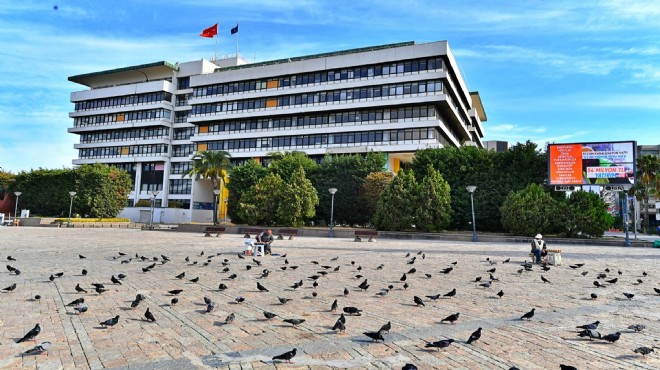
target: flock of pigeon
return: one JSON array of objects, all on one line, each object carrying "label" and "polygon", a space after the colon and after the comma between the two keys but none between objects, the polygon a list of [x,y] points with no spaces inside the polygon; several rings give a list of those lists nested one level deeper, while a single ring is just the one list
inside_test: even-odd
[{"label": "flock of pigeon", "polygon": [[[299,266],[290,264],[286,254],[268,259],[249,259],[239,253],[213,254],[207,255],[203,252],[196,256],[202,263],[193,260],[189,257],[177,262],[165,255],[148,257],[137,254],[133,257],[121,252],[108,258],[122,265],[139,262],[143,263],[141,269],[135,269],[135,274],[147,274],[163,265],[182,263],[189,268],[193,266],[208,267],[215,259],[225,282],[218,285],[218,292],[226,291],[230,282],[238,278],[241,273],[255,274],[256,290],[264,293],[271,292],[267,278],[276,271],[287,272],[295,271]],[[296,290],[308,284],[312,287],[312,299],[325,292],[318,289],[324,277],[350,269],[359,283],[353,288],[367,293],[372,284],[368,276],[370,269],[383,270],[386,264],[370,267],[356,266],[355,260],[341,264],[338,256],[325,262],[311,261],[312,266],[306,266],[316,272],[305,278],[298,277],[288,290]],[[409,253],[404,256],[406,267],[402,268],[403,261],[398,262],[392,261],[388,269],[393,272],[397,267],[403,270],[398,282],[380,283],[384,285],[372,294],[383,299],[395,289],[407,291],[411,284],[409,278],[415,274],[421,278],[415,266],[416,261],[427,258],[421,250],[414,257]],[[505,296],[504,285],[496,275],[498,263],[488,258],[484,262],[488,267],[484,268],[489,278],[476,277],[473,282],[484,289],[499,286],[495,294],[500,300]],[[598,330],[600,321],[576,327],[578,337],[613,343],[619,340],[622,334],[618,332],[602,335]],[[23,356],[46,354],[53,345],[49,342],[35,343],[42,330],[41,324],[37,324],[16,343],[33,341],[35,346],[25,351]],[[362,316],[366,309],[352,306],[343,306],[339,317],[332,327],[332,331],[346,332],[347,317]],[[455,288],[446,293],[411,297],[412,303],[420,308],[435,300],[454,297],[458,294]],[[610,278],[611,271],[607,269],[598,273],[593,284],[597,289],[618,283],[624,272],[618,271],[618,277]],[[92,283],[92,288],[75,285],[74,290],[80,294],[104,294],[110,290],[107,283]],[[378,330],[362,332],[364,336],[374,341],[384,341],[392,326],[392,322],[386,322]],[[185,292],[182,287],[163,292],[163,296],[167,296],[169,308],[174,309]],[[424,342],[424,348],[441,350],[449,347],[458,340],[448,338]],[[77,314],[85,314],[90,308],[83,296],[66,304]],[[272,362],[283,361],[291,362],[298,352],[294,349],[273,357]],[[487,333],[480,327],[470,335],[464,343],[471,346]],[[195,284],[199,282],[198,275],[192,278],[184,270],[171,278]],[[218,305],[211,297],[199,297],[206,308],[205,313],[213,312]],[[120,322],[120,314],[99,323],[101,328],[112,328]],[[110,285],[121,285],[127,275],[121,273],[110,276]],[[460,320],[460,311],[441,319],[441,323],[453,324]],[[632,351],[645,357],[654,351],[654,346],[642,346]],[[295,327],[305,322],[302,317],[282,318],[283,322]],[[517,270],[518,274],[530,273],[536,267],[526,261]],[[138,293],[129,308],[136,309],[148,298]],[[143,316],[145,322],[156,322],[157,318],[147,306]],[[451,274],[458,266],[458,262],[454,262],[440,270],[440,274]],[[231,312],[220,325],[237,324],[237,316]],[[280,317],[275,312],[263,311],[264,320],[272,320]],[[336,298],[328,309],[329,314],[340,310],[339,302]],[[292,299],[273,294],[281,306],[289,303]],[[534,307],[519,320],[532,320],[536,314]],[[645,324],[632,324],[628,329],[637,332],[645,330]],[[49,275],[48,279],[51,283],[63,276],[63,271]],[[7,271],[17,276],[21,273],[19,269],[8,264]],[[1,290],[7,293],[15,293],[17,285],[13,284]],[[235,300],[236,304],[244,303],[247,299],[239,295]],[[568,266],[575,270],[582,269],[585,264],[577,264]],[[542,273],[539,277],[544,284],[552,284]],[[402,368],[409,370],[416,369],[415,364],[407,364]],[[631,300],[635,297],[633,293],[623,293],[626,299]],[[346,287],[339,295],[348,296],[351,291]],[[543,272],[547,272],[551,267],[544,265],[538,265]],[[573,366],[562,364],[560,369],[577,369]],[[422,279],[432,279],[432,273],[424,273]],[[642,278],[648,275],[644,272],[636,285],[643,284]],[[13,263],[17,260],[9,255],[6,260]],[[598,299],[597,293],[591,293],[590,299]],[[82,268],[81,275],[86,276],[89,272]],[[501,264],[509,264],[511,259],[505,259]],[[580,273],[585,277],[590,273],[585,270]],[[36,295],[33,300],[39,301],[42,296]],[[660,294],[660,289],[654,288],[655,294]],[[82,254],[78,259],[87,259]]]}]

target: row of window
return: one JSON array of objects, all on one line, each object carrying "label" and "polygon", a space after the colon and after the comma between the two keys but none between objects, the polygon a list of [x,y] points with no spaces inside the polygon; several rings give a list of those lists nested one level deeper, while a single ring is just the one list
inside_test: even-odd
[{"label": "row of window", "polygon": [[145,128],[125,130],[117,130],[99,131],[92,133],[80,134],[80,143],[91,143],[96,142],[117,141],[138,140],[162,138],[169,138],[169,128],[165,127],[156,127],[152,128]]},{"label": "row of window", "polygon": [[132,156],[141,156],[162,155],[168,153],[168,145],[160,144],[151,144],[149,145],[138,145],[126,147],[109,147],[91,148],[79,149],[79,158],[100,158],[107,157]]},{"label": "row of window", "polygon": [[401,141],[416,141],[433,139],[439,136],[434,128],[416,128],[412,129],[386,130],[330,134],[298,135],[268,138],[236,139],[215,141],[207,142],[207,150],[267,150],[273,148],[298,147],[315,147],[361,143],[379,143],[386,142],[391,143]]},{"label": "row of window", "polygon": [[169,194],[190,194],[192,187],[192,179],[170,179],[169,182]]},{"label": "row of window", "polygon": [[162,191],[163,189],[163,184],[161,183],[142,183],[140,189],[142,191],[149,191],[147,192],[156,191]]},{"label": "row of window", "polygon": [[171,174],[185,174],[189,172],[192,167],[192,162],[171,162],[170,173]]},{"label": "row of window", "polygon": [[164,91],[158,91],[160,92],[155,92],[114,97],[105,98],[82,101],[75,103],[75,111],[80,111],[103,108],[144,104],[164,101],[165,102],[171,102],[172,98],[172,94]]},{"label": "row of window", "polygon": [[194,152],[194,145],[192,144],[185,144],[183,145],[173,145],[172,156],[175,157],[184,157],[188,156]]},{"label": "row of window", "polygon": [[137,121],[161,119],[165,119],[169,120],[171,116],[171,111],[166,109],[153,109],[151,110],[135,111],[101,115],[95,115],[80,117],[76,117],[74,120],[74,127],[89,126],[103,125],[127,122],[130,121]]},{"label": "row of window", "polygon": [[187,127],[185,128],[175,128],[174,131],[174,140],[187,140],[195,134],[195,127]]},{"label": "row of window", "polygon": [[355,79],[404,74],[405,73],[416,73],[426,71],[431,71],[443,68],[443,59],[438,57],[379,64],[349,68],[276,77],[268,79],[243,81],[205,86],[194,88],[193,93],[195,97],[213,96],[270,89],[302,86],[337,81],[343,81]]},{"label": "row of window", "polygon": [[190,111],[188,110],[184,111],[179,111],[175,112],[175,123],[183,123],[187,122],[188,115]]},{"label": "row of window", "polygon": [[424,93],[442,92],[442,83],[440,79],[434,80],[384,85],[366,87],[351,89],[346,89],[300,94],[288,95],[271,98],[265,98],[249,99],[208,104],[194,105],[191,112],[192,115],[199,115],[214,114],[218,112],[227,112],[301,105],[350,101],[362,99],[368,99]]},{"label": "row of window", "polygon": [[406,119],[413,120],[437,118],[434,106],[422,106],[406,107],[390,109],[347,111],[334,113],[298,116],[282,116],[269,118],[222,121],[208,125],[198,126],[198,134],[203,135],[225,133],[236,133],[249,131],[298,128],[312,128],[325,125],[364,124],[388,123]]}]

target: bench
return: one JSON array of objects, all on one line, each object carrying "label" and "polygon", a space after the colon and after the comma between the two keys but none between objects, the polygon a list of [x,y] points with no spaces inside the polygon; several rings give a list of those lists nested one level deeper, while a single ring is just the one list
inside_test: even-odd
[{"label": "bench", "polygon": [[283,240],[285,235],[289,237],[288,239],[290,240],[293,240],[295,235],[296,237],[299,229],[280,229],[278,235],[277,240]]},{"label": "bench", "polygon": [[[562,265],[561,260],[561,250],[557,249],[548,249],[546,259],[547,257],[547,263],[551,265],[558,266]],[[532,261],[535,261],[535,254],[530,252],[528,255],[532,258]]]},{"label": "bench", "polygon": [[261,233],[264,229],[256,228],[240,228],[241,231],[239,232],[244,233],[244,238],[251,238],[250,234],[254,234],[256,236],[255,237]]},{"label": "bench", "polygon": [[207,227],[206,227],[204,231],[205,235],[203,236],[208,237],[210,237],[212,232],[216,234],[216,237],[220,237],[225,231],[225,227],[211,226]]},{"label": "bench", "polygon": [[357,242],[361,242],[362,240],[361,236],[364,237],[368,236],[369,237],[368,241],[371,242],[375,242],[375,237],[378,235],[378,231],[374,230],[356,230],[354,233],[354,241]]}]

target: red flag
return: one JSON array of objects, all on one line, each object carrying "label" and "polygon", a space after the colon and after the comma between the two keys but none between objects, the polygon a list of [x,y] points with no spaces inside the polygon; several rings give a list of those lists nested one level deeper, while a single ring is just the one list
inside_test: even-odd
[{"label": "red flag", "polygon": [[208,28],[203,30],[203,32],[199,35],[202,37],[208,38],[212,38],[218,34],[218,30],[217,29],[218,25],[216,22],[216,24]]}]

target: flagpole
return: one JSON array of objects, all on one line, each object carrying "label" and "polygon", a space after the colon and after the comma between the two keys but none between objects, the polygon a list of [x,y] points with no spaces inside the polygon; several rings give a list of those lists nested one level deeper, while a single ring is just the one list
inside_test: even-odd
[{"label": "flagpole", "polygon": [[[238,62],[239,52],[239,43],[238,45],[239,39],[239,32],[237,32],[241,30],[238,30],[236,33],[236,58]],[[237,22],[237,27],[239,26],[239,22]]]},{"label": "flagpole", "polygon": [[[214,36],[216,40],[215,51],[215,55],[214,60],[217,60],[218,46],[219,33],[216,32],[216,36],[215,34]],[[218,20],[217,25],[219,28],[220,23]]]}]

